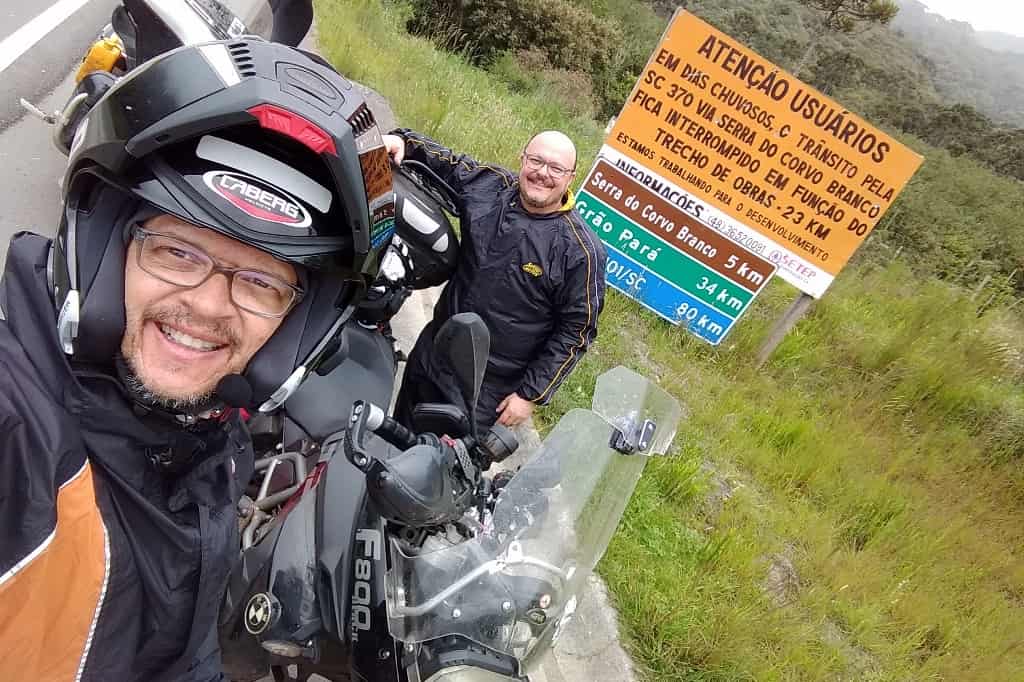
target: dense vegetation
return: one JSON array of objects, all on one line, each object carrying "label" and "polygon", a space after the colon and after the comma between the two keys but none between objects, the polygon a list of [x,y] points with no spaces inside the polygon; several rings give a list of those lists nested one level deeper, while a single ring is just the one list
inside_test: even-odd
[{"label": "dense vegetation", "polygon": [[[761,371],[751,361],[769,326],[794,296],[789,286],[773,281],[721,348],[710,348],[619,296],[610,294],[596,345],[538,420],[543,429],[569,408],[588,403],[595,376],[616,363],[632,366],[680,397],[688,412],[671,457],[650,463],[601,569],[620,610],[628,645],[650,680],[1024,680],[1024,557],[1024,313],[1016,269],[1024,260],[1024,190],[1019,180],[997,175],[970,157],[902,135],[927,161],[851,264]],[[391,101],[399,121],[484,159],[512,165],[529,133],[551,127],[567,130],[579,143],[584,168],[603,138],[594,112],[565,101],[571,66],[555,64],[537,44],[511,42],[509,51],[490,55],[436,50],[462,44],[408,36],[423,0],[318,0],[319,30],[325,54],[342,72],[377,89]],[[817,35],[815,15],[793,2],[690,2],[691,10],[801,75],[816,68],[844,79],[852,74],[828,65],[848,39],[866,41],[872,35]],[[648,50],[660,33],[655,12],[629,0],[588,0],[576,3],[612,31],[630,25],[621,55]],[[916,82],[908,70],[916,52],[887,30],[886,78],[914,85],[900,101],[913,110],[916,98],[939,95],[930,82]],[[831,86],[838,101],[865,112],[886,99],[878,88],[897,87],[860,77]],[[522,1],[516,7],[567,4],[556,0]],[[639,38],[648,21],[654,38]]]},{"label": "dense vegetation", "polygon": [[917,50],[926,60],[925,64],[938,90],[951,101],[969,103],[995,120],[1024,127],[1024,53],[1024,38],[1000,34],[983,35],[973,30],[969,24],[947,19],[927,11],[925,5],[917,0],[903,0],[900,11],[892,25],[893,29],[913,42]]},{"label": "dense vegetation", "polygon": [[[916,147],[919,140],[944,151],[929,151],[930,163],[917,176],[901,201],[878,226],[874,240],[903,251],[923,273],[987,288],[985,298],[1024,294],[1024,273],[1017,272],[1024,260],[1024,239],[1018,218],[1024,207],[1019,181],[1024,178],[1024,129],[998,126],[968,103],[948,99],[943,91],[971,92],[971,83],[940,67],[921,52],[925,48],[891,28],[868,23],[850,32],[828,30],[823,13],[808,6],[815,0],[769,0],[754,4],[740,0],[689,0],[688,9],[878,125],[913,136],[906,141]],[[602,122],[619,111],[676,4],[659,0],[648,3],[619,0],[413,0],[406,28],[486,68],[519,93],[539,95],[559,103],[567,114],[593,117]],[[926,23],[935,30],[963,31],[963,25],[928,14]],[[1014,180],[995,180],[972,163],[956,163],[963,156]],[[1005,81],[1008,93],[1018,80],[1024,88],[1024,71]],[[971,54],[988,52],[970,41],[965,49]],[[906,6],[925,15],[917,2]],[[955,54],[943,42],[942,53]]]},{"label": "dense vegetation", "polygon": [[[969,25],[928,14],[917,0],[905,0],[891,27],[864,22],[850,25],[851,31],[830,30],[852,18],[815,8],[881,5],[884,19],[888,5],[877,0],[770,0],[753,4],[739,0],[688,0],[683,6],[873,121],[915,135],[956,155],[967,154],[1001,174],[1024,180],[1024,55],[984,49]],[[650,3],[607,0],[414,0],[408,28],[468,57],[472,63],[490,68],[520,91],[542,88],[559,98],[575,112],[591,113],[601,120],[616,115],[677,3],[657,0]]]}]

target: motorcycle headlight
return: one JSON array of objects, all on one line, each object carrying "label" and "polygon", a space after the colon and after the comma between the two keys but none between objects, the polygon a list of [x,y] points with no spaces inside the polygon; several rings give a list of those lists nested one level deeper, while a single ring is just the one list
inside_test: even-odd
[{"label": "motorcycle headlight", "polygon": [[468,666],[455,666],[448,668],[442,669],[430,677],[426,682],[517,682],[518,678],[511,677],[479,668]]}]

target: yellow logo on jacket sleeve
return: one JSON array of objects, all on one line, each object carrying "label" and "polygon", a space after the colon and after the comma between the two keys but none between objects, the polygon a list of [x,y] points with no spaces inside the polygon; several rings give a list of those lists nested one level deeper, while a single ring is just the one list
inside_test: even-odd
[{"label": "yellow logo on jacket sleeve", "polygon": [[528,262],[522,266],[522,270],[534,277],[539,277],[544,273],[540,266],[532,262]]}]

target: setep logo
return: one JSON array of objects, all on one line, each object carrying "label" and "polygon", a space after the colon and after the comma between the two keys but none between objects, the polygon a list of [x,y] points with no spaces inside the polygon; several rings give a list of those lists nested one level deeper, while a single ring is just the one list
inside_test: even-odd
[{"label": "setep logo", "polygon": [[310,226],[312,219],[310,213],[291,196],[253,177],[224,171],[209,171],[203,175],[204,182],[213,191],[247,214],[258,219],[292,227],[300,228]]}]

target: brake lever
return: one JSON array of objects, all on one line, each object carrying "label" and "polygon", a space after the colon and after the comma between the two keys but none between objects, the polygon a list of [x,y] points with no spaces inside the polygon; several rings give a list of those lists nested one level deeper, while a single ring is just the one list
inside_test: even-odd
[{"label": "brake lever", "polygon": [[371,468],[374,458],[368,451],[366,444],[366,434],[369,429],[367,424],[371,411],[367,409],[365,401],[356,401],[353,406],[349,421],[349,427],[341,433],[341,440],[344,453],[349,462],[365,473]]},{"label": "brake lever", "polygon": [[[431,434],[416,435],[385,415],[381,409],[373,404],[358,401],[353,405],[348,427],[339,438],[346,457],[366,477],[368,493],[383,517],[405,526],[420,527],[439,525],[461,518],[466,510],[474,505],[479,472],[470,459],[466,443],[462,440],[443,439]],[[372,432],[386,442],[398,448],[401,452],[381,460],[368,450],[367,431]],[[336,451],[338,438],[331,447]]]}]

